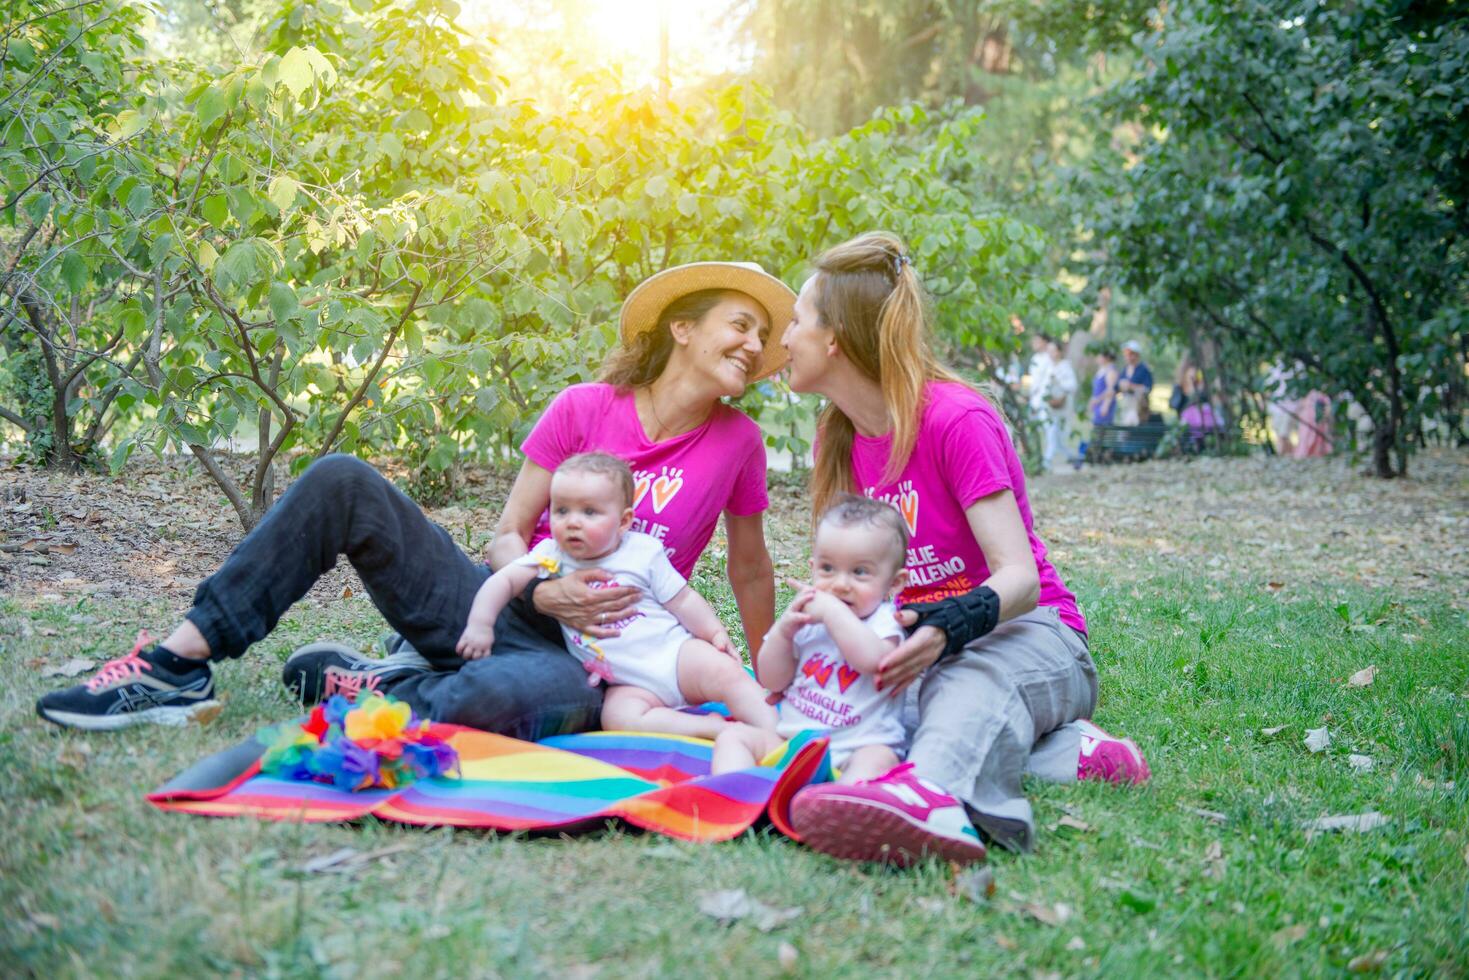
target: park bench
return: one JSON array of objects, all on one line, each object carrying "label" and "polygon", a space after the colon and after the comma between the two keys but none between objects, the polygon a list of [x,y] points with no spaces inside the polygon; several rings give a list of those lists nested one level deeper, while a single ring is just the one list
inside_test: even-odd
[{"label": "park bench", "polygon": [[1157,453],[1159,445],[1168,429],[1162,419],[1156,417],[1141,425],[1131,426],[1108,425],[1094,426],[1087,443],[1086,461],[1092,463],[1104,463],[1138,461],[1151,458]]}]

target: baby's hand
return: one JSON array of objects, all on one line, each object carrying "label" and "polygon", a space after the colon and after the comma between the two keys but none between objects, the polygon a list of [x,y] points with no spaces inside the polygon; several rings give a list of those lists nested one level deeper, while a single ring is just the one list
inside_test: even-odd
[{"label": "baby's hand", "polygon": [[846,604],[829,592],[813,591],[805,606],[805,612],[810,619],[831,626],[830,618],[833,614],[847,610]]},{"label": "baby's hand", "polygon": [[799,594],[786,609],[775,624],[776,631],[787,641],[792,640],[797,632],[812,621],[811,615],[805,610],[813,593],[809,590]]},{"label": "baby's hand", "polygon": [[738,662],[743,662],[740,653],[733,643],[727,631],[722,628],[708,641],[718,650]]},{"label": "baby's hand", "polygon": [[456,646],[456,651],[464,660],[475,660],[489,655],[494,641],[493,628],[487,624],[478,624],[471,621],[466,626]]}]

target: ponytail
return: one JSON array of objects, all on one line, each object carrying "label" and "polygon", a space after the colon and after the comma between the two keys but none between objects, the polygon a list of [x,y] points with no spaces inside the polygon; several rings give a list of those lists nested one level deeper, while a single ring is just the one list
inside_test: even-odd
[{"label": "ponytail", "polygon": [[[931,310],[928,298],[902,240],[887,232],[870,232],[828,250],[817,259],[816,307],[823,323],[833,328],[839,349],[865,375],[879,384],[893,427],[891,448],[883,479],[891,483],[901,473],[913,453],[924,408],[924,389],[929,380],[963,382],[934,355],[930,341]],[[818,425],[819,451],[814,467],[812,491],[814,514],[821,514],[839,493],[863,491],[855,486],[850,461],[855,432],[852,422],[832,403],[825,408]]]}]

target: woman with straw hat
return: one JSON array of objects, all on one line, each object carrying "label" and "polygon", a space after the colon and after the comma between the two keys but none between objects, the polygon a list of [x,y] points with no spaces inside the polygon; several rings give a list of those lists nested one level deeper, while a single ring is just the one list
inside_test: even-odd
[{"label": "woman with straw hat", "polygon": [[779,369],[786,359],[779,332],[790,321],[795,293],[753,263],[701,261],[664,270],[639,285],[626,299],[620,317],[620,343],[605,363],[602,382],[571,386],[555,398],[522,446],[525,459],[507,500],[484,565],[463,554],[449,535],[370,465],[352,456],[332,455],[312,465],[198,591],[184,621],[158,645],[145,638],[83,685],[45,695],[37,705],[41,716],[60,725],[90,729],[117,728],[143,721],[178,723],[218,711],[209,661],[237,657],[272,630],[282,614],[345,554],[360,575],[374,604],[405,642],[386,660],[368,659],[339,644],[313,644],[288,659],[283,678],[308,704],[328,695],[370,688],[402,698],[422,716],[524,738],[593,728],[598,722],[602,695],[564,645],[559,622],[592,637],[608,637],[636,601],[635,589],[607,586],[605,574],[594,569],[531,584],[496,620],[494,655],[465,663],[454,651],[474,596],[491,571],[521,556],[546,535],[550,474],[565,457],[588,451],[608,452],[626,460],[636,475],[635,528],[661,540],[674,567],[687,577],[723,514],[728,542],[727,571],[747,637],[759,639],[773,622],[774,583],[762,522],[767,504],[763,442],[756,423],[723,402]]}]

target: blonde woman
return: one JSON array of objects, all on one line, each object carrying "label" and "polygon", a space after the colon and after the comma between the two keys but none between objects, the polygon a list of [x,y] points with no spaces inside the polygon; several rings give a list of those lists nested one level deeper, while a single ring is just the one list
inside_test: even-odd
[{"label": "blonde woman", "polygon": [[800,293],[785,338],[792,389],[826,397],[813,476],[813,511],[820,514],[839,493],[852,491],[889,502],[903,514],[911,536],[901,618],[913,633],[879,665],[878,685],[898,697],[916,682],[913,740],[905,764],[867,783],[810,787],[793,800],[792,822],[805,841],[818,850],[850,859],[906,862],[926,853],[954,855],[969,837],[954,816],[958,807],[995,841],[1020,850],[1030,847],[1034,831],[1031,807],[1021,791],[1021,774],[1030,771],[1050,780],[1145,781],[1150,771],[1135,744],[1109,735],[1088,722],[1097,699],[1097,674],[1088,649],[1085,620],[1034,531],[1023,471],[1002,417],[989,400],[937,361],[930,346],[927,298],[906,246],[893,235],[872,232],[823,253]]}]

